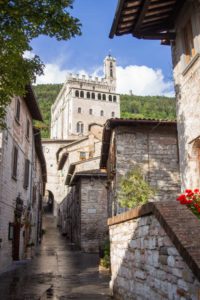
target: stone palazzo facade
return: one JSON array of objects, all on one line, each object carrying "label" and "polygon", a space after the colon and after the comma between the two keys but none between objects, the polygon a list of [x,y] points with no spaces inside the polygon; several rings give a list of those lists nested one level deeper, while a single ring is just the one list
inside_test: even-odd
[{"label": "stone palazzo facade", "polygon": [[79,74],[75,75],[69,75],[52,107],[51,114],[51,139],[76,139],[87,135],[89,131],[89,126],[94,123],[102,125],[106,122],[106,120],[112,117],[119,117],[120,113],[120,98],[116,91],[116,61],[112,56],[107,56],[104,61],[104,78],[97,77],[93,78],[90,76],[89,78],[84,75],[80,78]]}]

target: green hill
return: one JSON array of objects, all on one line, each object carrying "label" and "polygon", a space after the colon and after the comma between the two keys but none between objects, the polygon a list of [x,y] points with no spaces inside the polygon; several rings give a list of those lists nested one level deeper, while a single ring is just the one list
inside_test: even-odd
[{"label": "green hill", "polygon": [[[126,118],[142,118],[175,120],[176,116],[175,107],[175,99],[161,96],[145,96],[125,95],[121,95],[121,117]],[[36,126],[41,128],[43,138],[49,138],[50,132],[51,105],[53,104],[61,88],[62,84],[46,84],[34,86],[34,90],[42,113],[43,115],[44,123],[36,122]]]}]

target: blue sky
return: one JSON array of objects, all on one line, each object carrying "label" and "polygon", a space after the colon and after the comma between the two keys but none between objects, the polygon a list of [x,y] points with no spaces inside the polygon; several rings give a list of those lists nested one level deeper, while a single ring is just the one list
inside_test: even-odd
[{"label": "blue sky", "polygon": [[[120,88],[120,92],[127,92],[131,90],[137,94],[164,94],[169,95],[173,93],[172,73],[171,54],[169,46],[161,46],[159,41],[150,41],[138,40],[130,35],[121,37],[114,37],[114,39],[109,39],[108,35],[112,24],[117,4],[117,0],[74,0],[74,8],[71,12],[72,15],[79,18],[82,25],[82,36],[74,38],[68,41],[59,42],[54,39],[45,37],[39,37],[32,42],[33,52],[39,55],[46,66],[45,76],[38,78],[37,83],[46,83],[63,82],[67,72],[78,72],[91,74],[97,72],[101,75],[101,69],[104,57],[108,54],[110,49],[112,55],[117,59],[117,63],[119,67],[117,71],[119,84]],[[144,82],[144,88],[140,82],[138,87],[138,82],[133,81],[137,77],[137,73]],[[132,76],[133,80],[126,83],[126,76]]]}]

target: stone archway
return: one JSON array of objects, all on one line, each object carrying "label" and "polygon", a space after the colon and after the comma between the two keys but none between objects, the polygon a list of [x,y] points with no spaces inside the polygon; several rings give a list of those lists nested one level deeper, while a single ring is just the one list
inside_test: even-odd
[{"label": "stone archway", "polygon": [[54,199],[54,195],[50,190],[46,190],[43,204],[44,213],[49,214],[53,214],[54,210],[54,207],[55,203],[54,205],[55,200]]}]

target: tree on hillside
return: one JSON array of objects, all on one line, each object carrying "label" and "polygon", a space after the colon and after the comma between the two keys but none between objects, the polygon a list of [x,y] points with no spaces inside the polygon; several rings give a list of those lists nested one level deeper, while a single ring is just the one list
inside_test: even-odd
[{"label": "tree on hillside", "polygon": [[50,37],[54,37],[58,40],[67,40],[81,33],[80,29],[81,25],[78,19],[71,16],[69,10],[73,8],[73,0],[0,0],[0,85],[0,123],[2,124],[3,117],[5,116],[5,109],[10,100],[13,95],[23,96],[25,91],[25,85],[35,80],[36,76],[43,74],[43,65],[39,57],[36,54],[34,57],[26,58],[23,56],[25,51],[31,51],[32,49],[30,45],[31,40],[41,35],[46,35]]}]

